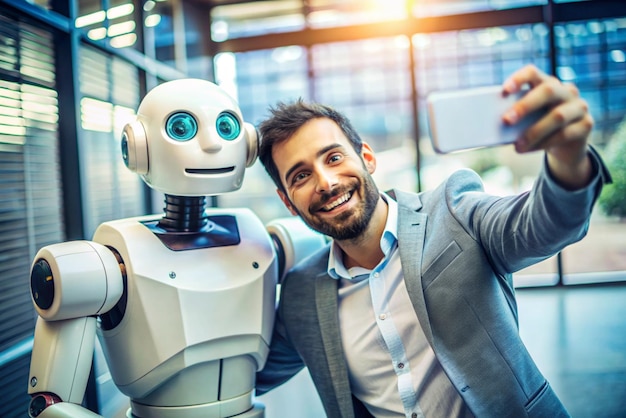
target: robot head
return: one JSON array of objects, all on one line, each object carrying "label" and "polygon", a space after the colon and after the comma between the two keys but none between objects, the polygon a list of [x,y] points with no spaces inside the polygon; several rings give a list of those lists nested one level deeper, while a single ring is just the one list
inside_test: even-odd
[{"label": "robot head", "polygon": [[250,123],[244,122],[237,103],[227,93],[214,83],[198,79],[181,79],[164,83],[154,88],[146,95],[139,106],[137,120],[124,126],[121,143],[124,162],[130,170],[139,174],[150,187],[166,194],[180,196],[196,196],[213,195],[238,190],[242,184],[245,167],[252,165],[256,159],[258,147],[258,136],[256,130]]}]

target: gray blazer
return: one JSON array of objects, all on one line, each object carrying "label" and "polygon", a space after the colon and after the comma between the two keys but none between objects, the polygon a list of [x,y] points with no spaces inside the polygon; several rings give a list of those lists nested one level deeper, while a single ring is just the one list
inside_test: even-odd
[{"label": "gray blazer", "polygon": [[[567,192],[554,183],[545,171],[541,173],[532,191],[515,196],[500,198],[484,194],[480,177],[470,170],[460,170],[433,191],[415,194],[396,191],[390,193],[398,202],[398,245],[407,290],[427,339],[447,375],[474,415],[478,417],[564,417],[569,415],[530,356],[519,336],[517,309],[511,273],[555,254],[569,244],[579,240],[586,234],[590,213],[603,183],[611,180],[597,154],[593,153],[597,170],[596,180],[584,190]],[[361,403],[352,396],[339,333],[337,291],[338,282],[327,275],[328,246],[295,267],[283,281],[270,354],[265,367],[257,376],[257,395],[261,394],[285,382],[306,365],[329,418],[370,416]]]}]

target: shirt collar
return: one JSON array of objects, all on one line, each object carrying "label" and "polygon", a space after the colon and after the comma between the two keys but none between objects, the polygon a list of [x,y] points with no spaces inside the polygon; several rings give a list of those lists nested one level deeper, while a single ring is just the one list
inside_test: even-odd
[{"label": "shirt collar", "polygon": [[[398,211],[397,202],[388,196],[386,193],[382,192],[381,196],[388,206],[387,217],[385,227],[380,242],[380,246],[384,254],[384,257],[387,258],[397,241],[397,225]],[[353,269],[347,270],[343,263],[343,252],[333,239],[332,241],[327,270],[328,275],[335,279],[352,279],[354,275]],[[356,267],[359,271],[362,274],[362,268]]]}]

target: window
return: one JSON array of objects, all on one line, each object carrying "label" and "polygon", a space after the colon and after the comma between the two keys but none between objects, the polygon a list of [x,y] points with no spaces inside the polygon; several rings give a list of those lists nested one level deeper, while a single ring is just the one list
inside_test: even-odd
[{"label": "window", "polygon": [[0,53],[0,177],[0,261],[3,273],[0,277],[0,382],[5,400],[0,406],[0,417],[26,416],[28,400],[27,389],[32,337],[36,317],[30,297],[30,265],[39,247],[64,240],[63,210],[58,149],[58,105],[53,62],[54,44],[51,33],[2,10],[0,14],[0,44],[4,45]]}]

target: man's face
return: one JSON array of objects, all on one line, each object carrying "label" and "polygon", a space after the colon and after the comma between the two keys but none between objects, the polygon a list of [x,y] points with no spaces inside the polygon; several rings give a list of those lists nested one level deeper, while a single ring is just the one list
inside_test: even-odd
[{"label": "man's face", "polygon": [[306,123],[287,140],[274,146],[272,152],[272,157],[276,164],[286,194],[278,190],[279,195],[291,213],[299,215],[314,230],[339,240],[354,239],[361,235],[368,225],[379,198],[379,193],[371,176],[377,163],[370,147],[365,143],[360,154],[356,152],[337,124],[326,118],[317,118]]}]

